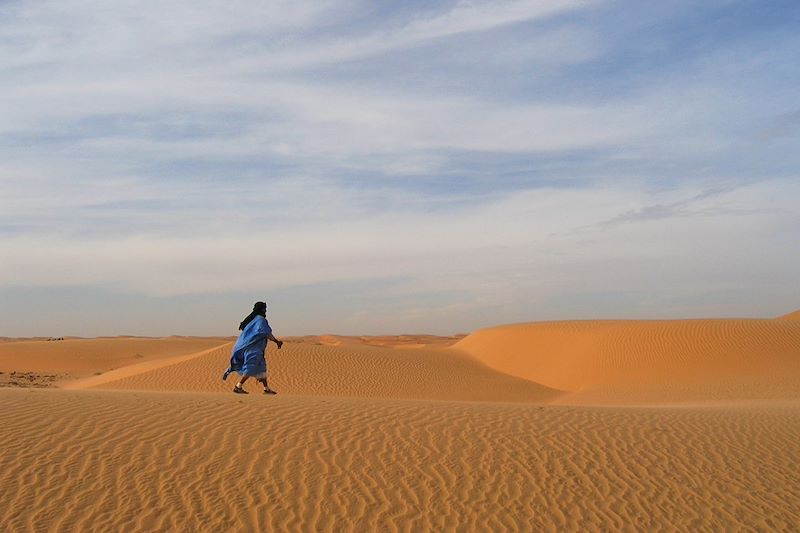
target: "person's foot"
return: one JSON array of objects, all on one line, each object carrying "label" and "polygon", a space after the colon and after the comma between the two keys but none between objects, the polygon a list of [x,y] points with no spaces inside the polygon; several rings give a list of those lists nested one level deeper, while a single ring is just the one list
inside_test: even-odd
[{"label": "person's foot", "polygon": [[273,395],[277,394],[277,392],[271,389],[264,389],[263,392],[263,394]]},{"label": "person's foot", "polygon": [[222,377],[222,380],[225,381],[227,380],[227,378],[231,372],[231,370],[229,369],[225,371]]},{"label": "person's foot", "polygon": [[248,392],[238,385],[236,385],[233,390],[234,393],[241,394],[248,394]]}]

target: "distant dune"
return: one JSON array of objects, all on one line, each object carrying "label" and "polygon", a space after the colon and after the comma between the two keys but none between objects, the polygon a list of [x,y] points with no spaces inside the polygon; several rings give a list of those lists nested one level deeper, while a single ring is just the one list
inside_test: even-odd
[{"label": "distant dune", "polygon": [[320,344],[337,346],[346,345],[362,345],[401,348],[440,347],[449,346],[455,343],[464,337],[464,335],[451,336],[447,337],[428,335],[394,335],[372,336],[347,336],[328,334],[327,335],[315,336],[299,337],[294,340],[313,342]]},{"label": "distant dune", "polygon": [[614,403],[706,401],[764,398],[800,398],[800,323],[787,320],[720,320],[593,321],[549,322],[509,325],[478,330],[454,346],[495,370],[575,394],[561,399],[561,401]]},{"label": "distant dune", "polygon": [[178,337],[156,338],[119,337],[88,339],[67,338],[57,341],[8,339],[0,344],[0,386],[47,385],[55,382],[100,374],[114,369],[156,360],[194,353],[215,346],[227,341],[221,338],[184,338]]}]

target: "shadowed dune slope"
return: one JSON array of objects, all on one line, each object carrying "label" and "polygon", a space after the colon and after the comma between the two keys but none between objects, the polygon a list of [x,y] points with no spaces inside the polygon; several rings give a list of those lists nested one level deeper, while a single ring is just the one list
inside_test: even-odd
[{"label": "shadowed dune slope", "polygon": [[42,390],[0,390],[0,531],[8,531],[470,531],[722,531],[793,531],[800,522],[800,471],[795,467],[800,451],[800,411],[794,406],[688,409],[537,407],[532,405],[283,396],[273,397],[176,393]]},{"label": "shadowed dune slope", "polygon": [[[437,348],[416,348],[408,349],[359,345],[329,345],[312,342],[287,342],[280,351],[271,343],[267,355],[270,385],[282,394],[391,398],[518,402],[543,402],[555,398],[560,392],[520,378],[495,371],[479,362],[452,350]],[[232,344],[190,358],[182,358],[174,364],[140,372],[110,381],[99,375],[93,386],[110,389],[168,391],[229,392],[237,378],[233,376],[223,383],[221,376],[228,364]],[[246,387],[256,394],[261,387],[252,380]]]},{"label": "shadowed dune slope", "polygon": [[787,320],[711,320],[626,321],[581,321],[532,323],[494,327],[475,332],[453,346],[494,369],[551,387],[581,394],[565,396],[563,400],[614,402],[718,400],[765,398],[800,398],[800,322]]}]

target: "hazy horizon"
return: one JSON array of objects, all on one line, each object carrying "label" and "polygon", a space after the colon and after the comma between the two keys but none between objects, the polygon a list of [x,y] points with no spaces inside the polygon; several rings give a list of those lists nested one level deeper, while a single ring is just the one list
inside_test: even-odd
[{"label": "hazy horizon", "polygon": [[737,1],[642,3],[615,1],[518,1],[379,4],[347,0],[275,2],[66,2],[11,1],[0,5],[0,249],[0,336],[231,335],[257,299],[269,302],[268,316],[278,335],[456,333],[499,324],[544,320],[610,318],[776,317],[800,308],[800,208],[800,105],[797,101],[800,3]]}]

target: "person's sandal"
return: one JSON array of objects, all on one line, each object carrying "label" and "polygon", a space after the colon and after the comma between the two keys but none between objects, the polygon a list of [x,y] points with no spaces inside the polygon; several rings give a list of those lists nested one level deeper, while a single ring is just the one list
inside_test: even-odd
[{"label": "person's sandal", "polygon": [[234,393],[239,394],[248,394],[248,392],[242,388],[237,386],[235,386],[233,390]]},{"label": "person's sandal", "polygon": [[265,389],[267,390],[263,390],[263,394],[272,395],[278,394],[277,393],[277,392],[271,389]]}]

